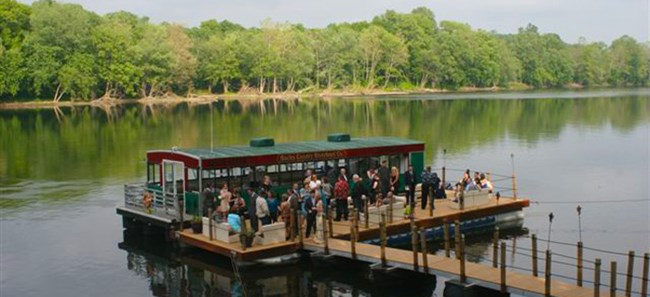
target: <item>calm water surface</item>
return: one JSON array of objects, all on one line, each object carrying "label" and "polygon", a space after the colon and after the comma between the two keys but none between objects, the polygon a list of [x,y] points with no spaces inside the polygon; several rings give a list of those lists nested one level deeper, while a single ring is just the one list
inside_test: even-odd
[{"label": "calm water surface", "polygon": [[[278,142],[324,139],[328,133],[344,131],[356,137],[390,135],[426,141],[427,163],[437,167],[488,171],[510,175],[513,155],[520,195],[535,201],[525,211],[524,227],[502,233],[502,239],[519,249],[508,257],[516,267],[528,267],[529,234],[538,234],[540,249],[546,249],[549,230],[548,213],[553,212],[556,218],[550,226],[552,241],[573,243],[579,240],[577,205],[582,205],[582,241],[588,246],[624,253],[633,249],[638,255],[650,250],[649,162],[650,89],[595,91],[441,95],[317,100],[220,102],[209,105],[140,106],[135,105],[104,109],[91,107],[32,110],[0,111],[0,296],[241,296],[242,283],[249,295],[335,295],[387,296],[408,294],[414,296],[442,295],[441,277],[434,292],[432,279],[417,279],[412,276],[372,282],[363,266],[353,270],[348,262],[325,267],[306,263],[284,268],[244,270],[241,281],[233,275],[229,261],[191,249],[173,249],[158,240],[124,234],[114,207],[123,200],[123,184],[145,179],[144,152],[149,149],[241,144],[254,137],[271,136]],[[472,260],[490,259],[489,229],[486,235],[470,239]],[[626,264],[625,256],[586,250],[585,258],[602,257],[604,264],[616,259],[622,272]],[[572,246],[550,243],[553,253],[571,256],[576,253]],[[575,270],[567,265],[553,264],[558,277],[575,275]],[[450,179],[460,178],[460,172],[450,171]],[[636,259],[635,271],[639,276],[641,261]],[[559,256],[553,259],[573,263],[571,259]],[[633,280],[634,289],[640,290],[640,280]],[[435,243],[431,252],[441,253]],[[592,271],[584,272],[590,280]]]}]

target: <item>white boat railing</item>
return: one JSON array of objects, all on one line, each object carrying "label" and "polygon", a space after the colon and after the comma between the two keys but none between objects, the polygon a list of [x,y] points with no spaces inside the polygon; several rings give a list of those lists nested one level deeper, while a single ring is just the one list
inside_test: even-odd
[{"label": "white boat railing", "polygon": [[[142,184],[124,184],[124,203],[125,207],[154,215],[163,216],[167,218],[180,219],[178,209],[179,209],[178,204],[179,199],[182,199],[182,194],[173,195],[169,193],[165,193],[161,190],[149,188]],[[150,192],[152,196],[152,205],[148,208],[144,207],[143,199],[146,191]]]}]

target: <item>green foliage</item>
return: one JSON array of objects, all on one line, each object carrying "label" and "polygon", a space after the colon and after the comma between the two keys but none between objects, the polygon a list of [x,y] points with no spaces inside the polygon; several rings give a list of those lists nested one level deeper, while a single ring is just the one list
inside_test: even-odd
[{"label": "green foliage", "polygon": [[303,26],[264,20],[259,28],[246,28],[228,21],[207,20],[193,29],[171,24],[152,24],[148,18],[121,11],[100,16],[87,11],[79,5],[46,0],[37,1],[30,6],[11,0],[0,0],[0,99],[16,98],[91,99],[99,97],[156,97],[172,93],[189,95],[197,88],[211,92],[278,92],[335,89],[362,91],[369,88],[423,89],[428,87],[451,89],[466,87],[562,87],[572,83],[588,86],[648,86],[648,64],[650,48],[625,35],[610,44],[581,42],[572,45],[564,42],[556,34],[540,33],[537,27],[531,24],[515,33],[505,35],[473,29],[467,24],[450,21],[437,22],[434,13],[429,8],[419,7],[406,14],[390,10],[368,22],[333,24],[321,29],[307,29]]}]

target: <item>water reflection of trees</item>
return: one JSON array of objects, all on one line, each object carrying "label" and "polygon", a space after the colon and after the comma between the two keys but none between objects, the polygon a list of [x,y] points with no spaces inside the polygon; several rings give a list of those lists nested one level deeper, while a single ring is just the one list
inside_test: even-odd
[{"label": "water reflection of trees", "polygon": [[71,179],[108,177],[130,179],[141,176],[145,167],[140,164],[145,150],[175,146],[183,147],[210,146],[212,121],[215,145],[241,144],[256,136],[271,136],[278,142],[317,139],[324,139],[328,133],[345,131],[357,136],[392,135],[426,141],[428,155],[433,156],[442,148],[459,152],[507,137],[532,144],[557,137],[567,125],[582,127],[601,127],[609,125],[623,134],[650,119],[650,108],[647,97],[614,97],[610,98],[514,100],[386,100],[350,99],[234,100],[218,101],[209,106],[183,103],[172,105],[127,105],[106,108],[84,107],[38,110],[0,111],[0,178]]}]

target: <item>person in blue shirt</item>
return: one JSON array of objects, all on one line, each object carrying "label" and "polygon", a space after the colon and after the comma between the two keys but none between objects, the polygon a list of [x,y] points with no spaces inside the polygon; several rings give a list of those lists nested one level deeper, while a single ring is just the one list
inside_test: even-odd
[{"label": "person in blue shirt", "polygon": [[273,192],[270,191],[266,193],[268,194],[267,201],[268,206],[271,220],[271,223],[277,223],[279,204],[279,200],[274,197]]},{"label": "person in blue shirt", "polygon": [[233,212],[230,212],[227,217],[227,221],[230,227],[230,232],[233,233],[240,233],[241,231],[241,222],[240,217],[237,213]]}]

